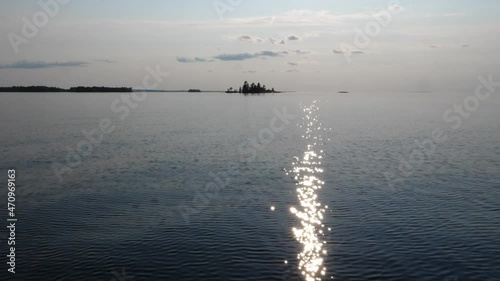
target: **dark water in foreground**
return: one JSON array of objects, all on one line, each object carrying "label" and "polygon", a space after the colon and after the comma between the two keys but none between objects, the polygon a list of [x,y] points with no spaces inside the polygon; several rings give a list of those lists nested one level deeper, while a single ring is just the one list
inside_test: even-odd
[{"label": "dark water in foreground", "polygon": [[[6,169],[17,168],[16,279],[8,275],[4,253],[2,275],[17,280],[303,280],[301,272],[326,280],[500,280],[500,115],[498,94],[485,101],[458,127],[457,121],[447,123],[441,116],[468,94],[326,94],[296,93],[246,97],[213,93],[188,94],[184,93],[152,94],[120,120],[126,109],[111,111],[110,106],[119,94],[18,93],[0,95],[1,180],[7,182]],[[103,135],[100,144],[79,148],[90,153],[78,162],[68,156],[86,138],[81,131],[93,132],[104,118],[110,118],[114,131]],[[62,173],[60,182],[51,165],[55,162],[72,164],[73,169]],[[440,143],[429,143],[434,128],[444,128],[447,139]],[[277,117],[275,110],[282,112],[285,106],[288,113],[296,116],[287,124]],[[411,168],[402,164],[407,176],[398,170],[402,160],[414,163]],[[6,253],[6,231],[3,225],[1,250]],[[318,108],[313,114],[308,110],[315,99]],[[5,187],[0,195],[1,202],[7,202]],[[390,185],[384,175],[393,172]],[[428,144],[420,149],[416,141]],[[300,201],[297,196],[300,189],[304,191]],[[318,268],[313,265],[323,259]]]}]

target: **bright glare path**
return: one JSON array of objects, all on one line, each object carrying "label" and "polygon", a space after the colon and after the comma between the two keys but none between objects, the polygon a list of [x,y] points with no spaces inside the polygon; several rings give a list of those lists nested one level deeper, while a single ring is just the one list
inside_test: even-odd
[{"label": "bright glare path", "polygon": [[326,269],[323,265],[324,260],[324,256],[327,252],[323,247],[326,242],[320,239],[324,234],[323,216],[327,207],[322,205],[317,201],[318,197],[316,191],[321,188],[324,182],[320,180],[319,175],[324,170],[320,168],[323,151],[315,149],[318,145],[322,145],[321,131],[327,130],[322,128],[322,124],[318,120],[318,107],[315,100],[310,107],[301,106],[304,113],[303,117],[305,132],[303,136],[308,142],[307,148],[301,160],[297,156],[293,166],[293,172],[296,182],[296,191],[300,207],[291,207],[290,210],[300,221],[300,227],[296,227],[292,228],[293,233],[296,240],[303,245],[303,250],[298,255],[298,267],[303,276],[305,281],[321,280],[325,273]]}]

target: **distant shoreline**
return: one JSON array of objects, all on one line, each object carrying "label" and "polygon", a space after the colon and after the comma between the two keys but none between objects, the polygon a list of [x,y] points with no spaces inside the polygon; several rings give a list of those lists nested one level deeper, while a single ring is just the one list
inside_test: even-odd
[{"label": "distant shoreline", "polygon": [[127,87],[98,87],[94,86],[90,87],[72,87],[68,89],[58,88],[60,87],[36,86],[14,86],[12,87],[0,87],[0,92],[60,92],[81,93],[85,93],[100,92],[104,93],[109,92],[121,93],[140,92],[162,93],[163,92],[175,92],[198,93],[202,93],[204,92],[209,93],[224,92],[224,90],[208,91],[195,89],[183,90],[159,90],[139,89],[135,89]]},{"label": "distant shoreline", "polygon": [[[228,91],[222,90],[200,90],[196,89],[180,90],[164,90],[142,89],[135,89],[127,87],[99,87],[95,86],[89,87],[85,87],[81,86],[77,87],[72,87],[68,89],[58,88],[60,87],[36,86],[15,86],[11,87],[0,87],[0,93],[23,93],[21,92],[30,93],[42,93],[46,92],[48,93],[52,92],[71,93],[126,93],[137,92],[160,93],[224,93]],[[293,91],[276,91],[272,92],[266,92],[269,93],[278,93],[295,92]]]},{"label": "distant shoreline", "polygon": [[56,87],[38,86],[15,86],[13,87],[0,87],[0,92],[133,92],[133,88],[123,87],[95,87],[97,86],[89,87],[85,87],[81,86],[77,87],[72,87],[69,89],[64,89]]}]

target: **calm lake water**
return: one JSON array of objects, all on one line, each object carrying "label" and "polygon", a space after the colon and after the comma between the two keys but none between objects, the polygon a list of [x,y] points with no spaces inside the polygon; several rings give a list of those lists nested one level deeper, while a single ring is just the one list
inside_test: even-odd
[{"label": "calm lake water", "polygon": [[[302,280],[306,278],[326,280],[500,280],[500,100],[496,92],[466,118],[452,112],[443,120],[443,114],[472,93],[443,93],[421,94],[397,93],[287,93],[258,96],[229,95],[222,93],[150,93],[144,101],[127,104],[120,100],[120,94],[30,93],[2,93],[0,107],[1,152],[0,167],[7,183],[6,169],[17,168],[16,211],[16,280]],[[113,132],[96,134],[101,123]],[[0,199],[5,207],[7,190],[3,189]],[[443,140],[437,144],[433,139],[433,131]],[[86,142],[93,131],[94,145]],[[283,116],[284,107],[294,118]],[[7,252],[6,243],[2,243],[2,254]],[[2,226],[2,238],[8,235]],[[75,150],[86,155],[75,156]]]}]

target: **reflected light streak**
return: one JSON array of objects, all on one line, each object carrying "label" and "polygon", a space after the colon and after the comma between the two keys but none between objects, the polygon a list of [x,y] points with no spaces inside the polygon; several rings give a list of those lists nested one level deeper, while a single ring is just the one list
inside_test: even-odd
[{"label": "reflected light streak", "polygon": [[[324,248],[326,242],[319,238],[324,235],[323,217],[327,206],[323,207],[318,201],[317,190],[321,189],[324,183],[318,176],[324,170],[318,165],[321,165],[320,159],[322,159],[323,151],[317,152],[316,147],[318,143],[312,141],[312,144],[308,144],[301,161],[297,156],[294,162],[292,172],[296,181],[296,192],[300,207],[290,207],[290,212],[300,220],[300,226],[292,228],[293,234],[296,240],[303,245],[302,251],[298,255],[298,269],[302,273],[304,280],[308,281],[321,280],[325,274],[326,269],[323,264],[327,252]],[[322,138],[318,131],[326,131],[318,120],[318,108],[315,101],[310,107],[302,107],[305,116],[303,117],[305,130],[303,137],[307,140],[319,141],[322,146]]]}]

